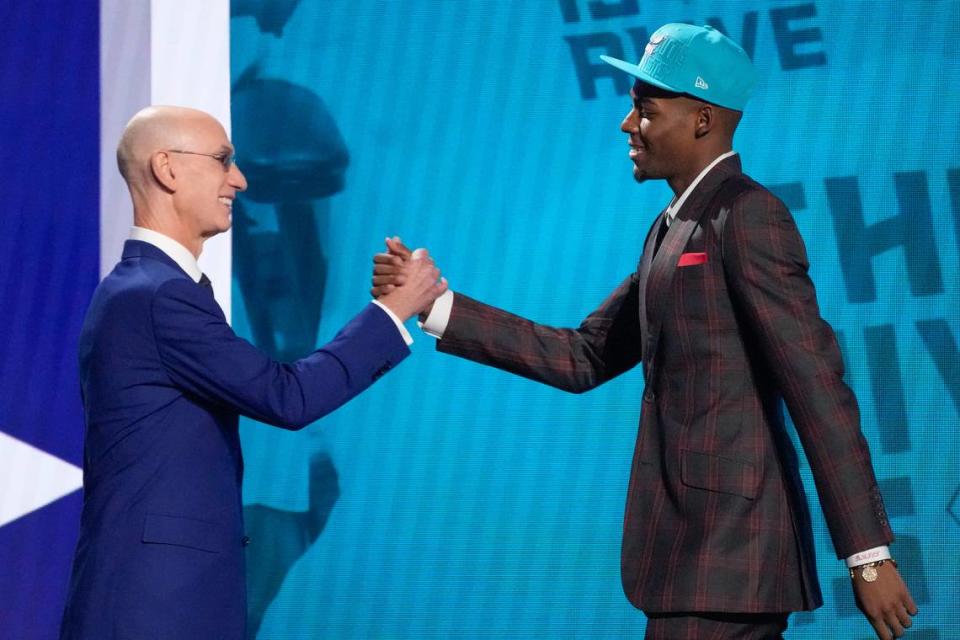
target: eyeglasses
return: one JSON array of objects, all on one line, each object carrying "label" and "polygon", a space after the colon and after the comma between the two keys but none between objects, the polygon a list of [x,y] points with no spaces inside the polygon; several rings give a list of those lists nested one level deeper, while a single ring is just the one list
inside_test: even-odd
[{"label": "eyeglasses", "polygon": [[190,151],[186,150],[171,149],[166,152],[173,153],[196,155],[203,156],[212,158],[216,160],[222,165],[224,170],[227,171],[235,164],[235,153],[215,153],[215,154]]}]

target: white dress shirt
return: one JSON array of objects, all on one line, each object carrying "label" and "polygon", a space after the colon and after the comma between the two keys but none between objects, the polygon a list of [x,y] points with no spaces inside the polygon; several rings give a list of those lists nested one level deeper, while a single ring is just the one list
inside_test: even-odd
[{"label": "white dress shirt", "polygon": [[709,172],[718,164],[724,160],[737,154],[738,153],[732,150],[717,157],[701,171],[701,172],[691,183],[680,196],[673,201],[667,208],[666,213],[666,224],[669,226],[676,217],[677,214],[692,192]]},{"label": "white dress shirt", "polygon": [[153,245],[169,257],[186,273],[196,282],[200,282],[202,274],[195,257],[191,251],[177,241],[159,232],[142,227],[134,226],[131,230],[129,239],[143,242]]}]

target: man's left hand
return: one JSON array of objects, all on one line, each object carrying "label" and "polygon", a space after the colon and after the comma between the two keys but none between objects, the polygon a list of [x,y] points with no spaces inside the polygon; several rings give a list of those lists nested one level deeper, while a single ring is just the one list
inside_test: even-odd
[{"label": "man's left hand", "polygon": [[860,575],[861,567],[854,568],[856,575],[853,580],[857,606],[866,616],[881,640],[889,640],[902,637],[906,629],[912,625],[911,617],[917,614],[918,610],[910,593],[895,566],[890,562],[886,562],[877,568],[877,579],[873,582],[867,582]]}]

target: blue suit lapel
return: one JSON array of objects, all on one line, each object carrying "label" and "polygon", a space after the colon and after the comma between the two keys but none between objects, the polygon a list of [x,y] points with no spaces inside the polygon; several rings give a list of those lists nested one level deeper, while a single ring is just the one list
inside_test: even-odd
[{"label": "blue suit lapel", "polygon": [[175,268],[192,281],[192,279],[171,257],[155,246],[147,242],[136,240],[125,240],[122,256],[123,260],[139,258],[146,258],[160,261]]}]

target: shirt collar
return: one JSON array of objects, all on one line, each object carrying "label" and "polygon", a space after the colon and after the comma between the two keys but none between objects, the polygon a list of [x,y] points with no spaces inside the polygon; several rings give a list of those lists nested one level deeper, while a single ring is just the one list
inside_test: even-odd
[{"label": "shirt collar", "polygon": [[736,151],[731,150],[719,156],[703,169],[700,174],[696,177],[681,195],[672,203],[666,209],[667,224],[671,223],[689,196],[702,180],[715,166],[724,160],[736,154]]},{"label": "shirt collar", "polygon": [[170,258],[197,283],[201,280],[202,274],[196,259],[188,249],[172,238],[156,231],[142,227],[134,226],[131,230],[129,238],[133,240],[145,242],[154,246],[160,250]]}]

